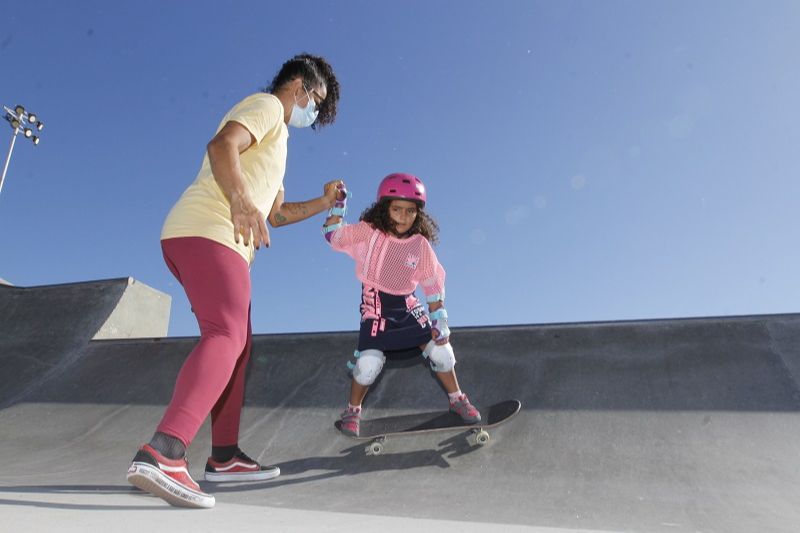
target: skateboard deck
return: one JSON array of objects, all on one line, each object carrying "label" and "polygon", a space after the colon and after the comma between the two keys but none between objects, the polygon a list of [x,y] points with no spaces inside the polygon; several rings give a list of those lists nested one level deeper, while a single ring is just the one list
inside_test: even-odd
[{"label": "skateboard deck", "polygon": [[[479,422],[474,424],[465,423],[457,414],[450,412],[431,412],[385,417],[373,419],[362,419],[360,426],[360,435],[357,437],[346,435],[350,439],[372,441],[365,450],[369,455],[377,455],[383,452],[383,444],[388,437],[403,436],[433,432],[471,430],[468,438],[469,444],[483,445],[489,442],[489,433],[485,430],[495,427],[516,415],[521,410],[521,404],[519,400],[507,400],[479,410],[483,419]],[[334,425],[340,431],[341,422],[337,420]]]}]

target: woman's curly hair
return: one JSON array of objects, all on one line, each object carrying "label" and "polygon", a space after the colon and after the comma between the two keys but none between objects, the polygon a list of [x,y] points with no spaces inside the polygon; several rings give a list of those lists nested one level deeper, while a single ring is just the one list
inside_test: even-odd
[{"label": "woman's curly hair", "polygon": [[288,82],[300,77],[307,88],[323,85],[327,88],[327,95],[320,105],[317,118],[312,126],[314,130],[335,122],[337,111],[337,106],[340,94],[340,86],[331,66],[323,57],[305,53],[301,53],[286,61],[264,92],[272,93]]},{"label": "woman's curly hair", "polygon": [[[374,203],[363,211],[359,220],[367,222],[375,228],[385,233],[395,233],[395,224],[391,219],[389,213],[389,209],[392,199],[385,198]],[[438,243],[439,226],[433,218],[423,210],[424,209],[416,201],[418,208],[417,215],[411,227],[406,235],[411,236],[417,234],[424,236],[432,245]]]}]

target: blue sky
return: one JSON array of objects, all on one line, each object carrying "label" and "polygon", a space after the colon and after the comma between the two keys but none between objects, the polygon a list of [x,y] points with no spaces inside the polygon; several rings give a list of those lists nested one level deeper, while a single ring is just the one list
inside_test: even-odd
[{"label": "blue sky", "polygon": [[[349,217],[351,221],[372,201],[379,179],[394,170],[418,174],[429,187],[429,211],[441,225],[440,259],[448,271],[448,309],[452,326],[535,323],[796,312],[800,295],[796,219],[800,206],[800,134],[799,3],[739,1],[314,2],[282,3],[223,1],[3,2],[4,25],[0,32],[0,103],[35,110],[46,124],[39,147],[19,138],[0,199],[0,276],[21,287],[129,276],[174,296],[170,335],[194,335],[198,331],[184,294],[163,264],[157,237],[167,211],[197,173],[205,147],[222,115],[238,100],[266,85],[284,60],[301,50],[327,56],[343,86],[338,123],[319,132],[291,129],[285,186],[288,201],[319,196],[324,181],[343,178],[354,194]],[[319,233],[322,216],[295,226],[272,230],[272,248],[259,252],[252,270],[255,333],[357,329],[359,290],[350,258],[330,252]],[[0,130],[0,147],[5,155],[12,130]]]}]

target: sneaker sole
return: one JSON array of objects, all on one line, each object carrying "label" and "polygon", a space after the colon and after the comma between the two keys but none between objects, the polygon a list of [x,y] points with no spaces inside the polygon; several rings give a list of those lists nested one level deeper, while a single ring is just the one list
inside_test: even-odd
[{"label": "sneaker sole", "polygon": [[204,475],[206,481],[215,483],[222,482],[255,481],[263,481],[273,479],[279,476],[281,472],[279,468],[275,467],[274,469],[249,472],[231,473],[219,473],[205,472]]},{"label": "sneaker sole", "polygon": [[193,508],[212,508],[215,504],[214,496],[192,490],[174,481],[158,469],[146,463],[134,462],[128,470],[127,479],[129,483],[138,488],[161,498],[173,506]]},{"label": "sneaker sole", "polygon": [[451,410],[450,412],[457,415],[462,418],[462,421],[467,424],[476,424],[480,422],[481,422],[482,418],[480,417],[473,419],[464,418],[464,417],[455,411]]}]

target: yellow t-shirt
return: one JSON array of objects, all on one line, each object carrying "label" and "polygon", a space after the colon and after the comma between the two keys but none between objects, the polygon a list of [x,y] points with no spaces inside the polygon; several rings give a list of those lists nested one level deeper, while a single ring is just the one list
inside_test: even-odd
[{"label": "yellow t-shirt", "polygon": [[[258,93],[247,97],[234,106],[224,117],[217,129],[218,133],[228,121],[238,122],[248,129],[256,142],[240,155],[240,164],[245,185],[252,200],[266,217],[271,209],[278,192],[283,190],[283,179],[286,165],[288,130],[283,120],[284,114],[283,106],[276,96],[265,93]],[[238,252],[249,264],[255,257],[253,245],[245,246],[242,241],[235,243],[229,201],[213,177],[207,153],[196,179],[185,191],[169,213],[162,228],[161,239],[181,237],[204,237],[220,243]]]}]

